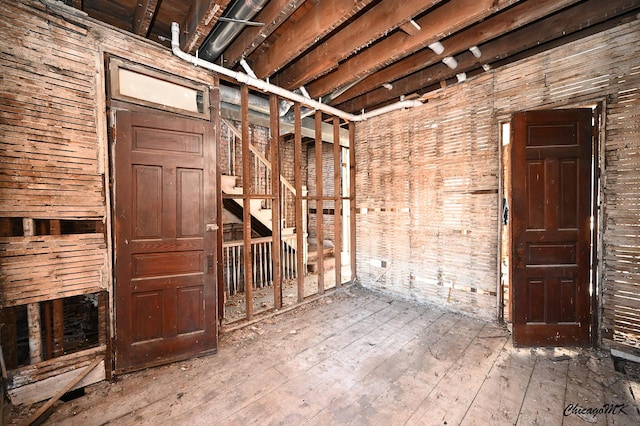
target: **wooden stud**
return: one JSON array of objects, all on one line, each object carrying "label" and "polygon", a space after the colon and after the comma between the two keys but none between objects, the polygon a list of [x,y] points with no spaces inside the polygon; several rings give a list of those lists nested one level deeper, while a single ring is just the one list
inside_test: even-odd
[{"label": "wooden stud", "polygon": [[355,282],[357,269],[356,268],[356,167],[355,144],[355,124],[352,122],[349,123],[349,156],[350,160],[349,165],[350,171],[349,187],[350,217],[350,251],[351,273],[351,280]]},{"label": "wooden stud", "polygon": [[61,220],[57,219],[51,219],[49,222],[49,234],[52,235],[61,235]]},{"label": "wooden stud", "polygon": [[[52,311],[53,316],[51,320],[47,319],[47,325],[51,324],[53,329],[52,350],[50,354],[51,356],[56,357],[60,356],[64,354],[64,304],[62,298],[57,298],[52,301],[49,307]],[[61,221],[58,219],[52,219],[50,222],[50,235],[61,235]],[[51,337],[48,333],[48,340],[50,341]]]},{"label": "wooden stud", "polygon": [[301,108],[300,103],[294,103],[294,179],[296,192],[295,199],[296,242],[297,282],[298,303],[304,301],[304,282],[306,273],[304,262],[304,234],[305,230],[303,222],[302,171],[302,143]]},{"label": "wooden stud", "polygon": [[52,357],[58,357],[64,354],[64,306],[63,299],[59,298],[52,301],[53,319],[53,346]]},{"label": "wooden stud", "polygon": [[110,293],[106,291],[100,291],[98,294],[98,325],[99,329],[98,334],[98,340],[100,345],[106,346],[105,357],[104,355],[105,367],[105,375],[106,380],[111,380],[112,376],[112,356],[113,354],[109,330],[109,314],[110,310],[109,307]]},{"label": "wooden stud", "polygon": [[270,127],[271,141],[270,145],[271,163],[271,178],[273,202],[272,203],[272,250],[271,254],[273,267],[272,272],[274,299],[274,309],[282,309],[282,278],[281,251],[283,248],[281,237],[281,201],[280,150],[279,119],[279,101],[277,95],[270,95]]},{"label": "wooden stud", "polygon": [[28,331],[29,341],[30,364],[34,364],[43,361],[42,352],[41,325],[40,303],[31,303],[27,305],[27,314],[29,333]]},{"label": "wooden stud", "polygon": [[341,154],[342,148],[340,144],[340,117],[333,117],[333,138],[334,194],[335,198],[334,205],[334,246],[335,268],[335,273],[336,287],[340,287],[342,283],[341,267],[343,246],[342,241],[342,194],[341,173],[342,169],[341,158]]},{"label": "wooden stud", "polygon": [[53,332],[52,305],[52,301],[41,302],[42,309],[44,312],[44,326],[45,330],[44,337],[44,350],[43,359],[51,359],[53,356]]},{"label": "wooden stud", "polygon": [[323,174],[322,167],[323,163],[322,154],[323,149],[322,132],[322,111],[316,111],[315,116],[315,155],[316,177],[316,221],[317,243],[318,283],[318,294],[324,294],[324,255],[323,251],[324,247],[323,216]]},{"label": "wooden stud", "polygon": [[253,274],[252,259],[253,257],[251,243],[252,230],[251,225],[251,213],[250,198],[253,191],[252,184],[252,170],[250,158],[249,121],[249,104],[248,106],[249,93],[248,86],[242,84],[241,89],[241,110],[242,142],[242,161],[243,173],[242,177],[243,191],[243,224],[244,228],[243,232],[244,246],[244,278],[246,313],[246,319],[249,320],[253,319],[254,306],[253,305]]},{"label": "wooden stud", "polygon": [[[42,361],[41,321],[40,312],[40,307],[39,303],[31,303],[27,305],[27,314],[29,333],[28,331],[29,341],[30,363],[33,364]],[[35,232],[35,220],[28,218],[23,218],[23,232],[25,237],[34,236]]]},{"label": "wooden stud", "polygon": [[36,235],[35,234],[35,221],[32,219],[27,218],[23,218],[23,233],[25,237],[32,236]]},{"label": "wooden stud", "polygon": [[17,327],[15,311],[15,307],[2,307],[0,310],[0,349],[4,348],[3,356],[1,360],[5,363],[5,367],[11,370],[18,367],[17,334]]},{"label": "wooden stud", "polygon": [[[222,181],[221,176],[221,155],[220,151],[221,143],[221,131],[215,131],[215,138],[216,178],[216,222],[220,230],[216,234],[216,242],[217,276],[217,293],[216,297],[218,310],[217,317],[220,322],[223,320],[225,312],[225,305],[226,295],[224,287],[224,281],[223,230],[224,230],[223,217]],[[218,105],[220,97],[220,82],[218,77],[214,78],[214,88],[211,92],[210,97],[210,105]],[[221,119],[220,114],[212,114],[212,118],[214,129],[221,130]]]}]

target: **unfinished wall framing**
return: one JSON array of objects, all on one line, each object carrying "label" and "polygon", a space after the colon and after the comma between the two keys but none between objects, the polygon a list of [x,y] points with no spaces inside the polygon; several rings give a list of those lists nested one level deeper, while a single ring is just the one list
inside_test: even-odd
[{"label": "unfinished wall framing", "polygon": [[633,19],[625,24],[572,42],[478,76],[464,83],[441,89],[421,108],[386,115],[356,126],[358,214],[358,280],[367,286],[388,291],[413,300],[444,305],[456,310],[489,319],[496,320],[498,243],[498,217],[503,211],[499,198],[500,149],[499,124],[514,112],[534,109],[570,107],[601,104],[605,106],[601,145],[603,156],[601,207],[602,224],[598,313],[604,346],[637,353],[640,349],[640,237],[638,233],[640,185],[640,65],[637,60],[640,43],[640,21]]},{"label": "unfinished wall framing", "polygon": [[[225,210],[223,228],[234,231],[235,239],[224,241],[222,274],[224,301],[223,324],[234,327],[237,320],[253,320],[255,315],[291,306],[330,288],[339,287],[352,277],[349,260],[343,261],[342,251],[349,253],[349,244],[343,244],[343,233],[352,229],[349,215],[342,215],[343,204],[349,205],[350,196],[343,158],[349,151],[340,142],[342,124],[339,119],[311,112],[315,118],[306,122],[306,134],[313,130],[314,138],[303,136],[303,109],[299,103],[283,108],[284,100],[272,95],[269,99],[269,110],[265,112],[263,102],[258,99],[261,94],[245,86],[224,81],[224,90],[230,99],[237,90],[241,116],[234,117],[233,111],[223,111],[220,146],[222,155],[222,197]],[[324,237],[320,251],[317,234],[328,233]],[[316,205],[320,203],[329,207],[318,213]],[[280,129],[293,124],[292,129],[283,133]],[[268,120],[256,114],[268,112]],[[318,167],[326,173],[314,174]],[[323,217],[319,227],[316,217]],[[316,157],[316,150],[323,154]]]},{"label": "unfinished wall framing", "polygon": [[[112,298],[111,241],[108,180],[105,72],[105,53],[211,85],[214,80],[209,73],[189,66],[173,56],[167,49],[87,18],[73,9],[28,0],[17,2],[2,0],[0,4],[0,36],[1,42],[0,73],[2,77],[0,115],[1,119],[0,162],[0,308],[3,312],[2,340],[15,339],[15,325],[6,321],[9,311],[25,308],[28,316],[29,352],[26,364],[10,370],[7,386],[14,402],[30,402],[48,398],[97,357],[103,360],[77,387],[104,379],[111,371],[109,350]],[[59,349],[62,309],[77,297],[98,299],[99,342],[91,348],[71,352]]]},{"label": "unfinished wall framing", "polygon": [[[0,177],[0,281],[3,324],[18,309],[18,316],[26,315],[28,357],[9,371],[8,387],[18,402],[32,402],[52,396],[84,366],[99,358],[99,366],[76,386],[82,386],[105,378],[112,370],[109,344],[114,335],[113,273],[113,254],[109,155],[108,86],[108,58],[116,58],[131,65],[162,74],[178,76],[215,91],[219,80],[208,71],[192,66],[176,57],[166,48],[88,18],[82,13],[58,3],[27,0],[16,2],[0,0],[1,53],[0,64],[3,84],[0,94],[4,101],[0,107],[2,135],[0,150],[3,173]],[[61,307],[69,299],[99,295],[99,341],[97,345],[70,353],[59,350]],[[299,195],[294,201],[296,212],[306,208],[309,201],[302,189],[306,184],[307,159],[303,154],[302,108],[295,104],[296,115],[289,127],[295,128],[288,137],[287,155],[294,155],[293,167],[288,163],[284,174],[293,175]],[[271,129],[266,154],[279,168],[282,160],[278,114],[272,114],[267,126]],[[306,298],[304,275],[299,275],[295,284],[298,291],[294,301],[299,302]],[[323,128],[332,127],[334,138],[340,138],[340,123],[326,116]],[[284,305],[277,287],[282,280],[274,274],[274,309]],[[276,179],[268,195],[273,200],[280,198],[280,180]],[[17,322],[3,329],[3,336],[17,330]],[[306,268],[305,259],[297,255],[296,268]],[[247,132],[249,119],[245,116],[240,132]],[[306,231],[307,224],[297,221],[293,226]],[[352,275],[344,274],[338,280],[338,285]],[[344,201],[353,196],[351,192],[343,195]],[[272,96],[273,110],[279,100]],[[9,341],[18,339],[18,334],[8,337]],[[277,211],[273,221],[281,222]],[[281,243],[276,231],[272,238]],[[334,175],[325,178],[336,183]],[[218,259],[223,257],[220,243]]]}]

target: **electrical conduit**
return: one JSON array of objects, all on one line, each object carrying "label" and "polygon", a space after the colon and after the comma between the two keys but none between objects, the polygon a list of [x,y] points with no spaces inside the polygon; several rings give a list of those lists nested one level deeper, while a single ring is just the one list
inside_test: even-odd
[{"label": "electrical conduit", "polygon": [[341,118],[348,121],[355,122],[364,121],[373,117],[387,113],[395,110],[420,106],[423,102],[416,100],[412,100],[402,101],[368,112],[356,115],[338,109],[306,97],[259,79],[255,78],[243,73],[234,71],[199,58],[182,51],[179,44],[179,23],[173,22],[171,27],[172,37],[171,41],[172,51],[174,55],[196,66],[201,67],[231,78],[242,84],[247,85],[267,93],[274,94],[278,96],[327,113]]}]

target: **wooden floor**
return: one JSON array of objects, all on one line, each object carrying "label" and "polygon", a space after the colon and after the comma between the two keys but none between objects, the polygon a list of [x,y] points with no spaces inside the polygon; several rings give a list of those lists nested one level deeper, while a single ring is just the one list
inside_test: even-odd
[{"label": "wooden floor", "polygon": [[[565,349],[513,349],[510,337],[504,328],[432,307],[418,306],[355,287],[351,287],[308,305],[222,336],[218,354],[123,376],[115,383],[100,383],[87,388],[85,396],[57,405],[47,423],[89,426],[104,424],[133,425],[181,424],[188,425],[280,425],[393,425],[397,424],[470,425],[525,425],[640,424],[640,415],[631,392],[640,397],[639,384],[614,370],[612,360],[605,352]],[[579,410],[607,408],[607,404],[617,407],[614,412],[592,416]],[[28,414],[27,409],[10,420],[15,423]]]}]

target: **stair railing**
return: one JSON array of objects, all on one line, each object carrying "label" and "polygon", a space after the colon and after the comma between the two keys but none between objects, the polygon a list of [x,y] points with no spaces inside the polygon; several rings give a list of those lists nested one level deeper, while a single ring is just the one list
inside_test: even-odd
[{"label": "stair railing", "polygon": [[[242,239],[235,241],[228,241],[223,243],[223,271],[225,292],[229,296],[244,292],[244,243]],[[269,237],[253,238],[251,242],[253,282],[254,289],[272,286],[273,282],[273,263],[271,259],[271,253],[273,249],[273,240]],[[296,235],[283,236],[281,247],[281,275],[283,281],[294,280],[298,275],[295,251],[291,248],[295,246]]]},{"label": "stair railing", "polygon": [[[253,166],[253,192],[256,194],[271,194],[272,168],[271,162],[250,142],[249,146],[252,158]],[[295,205],[296,190],[294,185],[289,182],[284,176],[280,175],[280,183],[281,203],[280,208],[281,214],[282,226],[286,228],[290,228],[295,226],[295,217],[294,210],[290,207]],[[231,175],[238,176],[241,171],[241,167],[237,164],[238,141],[241,141],[242,136],[240,131],[230,122],[226,119],[221,120],[228,128],[230,132],[229,136],[227,140],[228,144],[227,160],[228,172]],[[263,201],[263,208],[268,209],[272,209],[272,200],[267,199]]]}]

